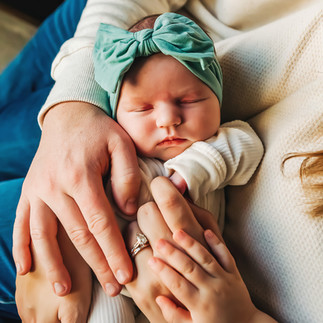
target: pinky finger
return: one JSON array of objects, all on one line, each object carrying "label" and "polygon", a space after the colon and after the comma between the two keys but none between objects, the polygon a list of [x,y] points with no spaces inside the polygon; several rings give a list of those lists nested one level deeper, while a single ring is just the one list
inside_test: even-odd
[{"label": "pinky finger", "polygon": [[177,306],[174,302],[167,297],[163,296],[158,296],[156,299],[156,303],[157,303],[161,310],[165,320],[169,323],[178,322],[189,323],[193,322],[192,321],[189,311]]},{"label": "pinky finger", "polygon": [[236,273],[238,272],[235,261],[233,257],[228,249],[224,243],[210,230],[206,230],[204,233],[205,238],[213,254],[216,258],[221,266],[222,266],[224,270],[230,273]]}]

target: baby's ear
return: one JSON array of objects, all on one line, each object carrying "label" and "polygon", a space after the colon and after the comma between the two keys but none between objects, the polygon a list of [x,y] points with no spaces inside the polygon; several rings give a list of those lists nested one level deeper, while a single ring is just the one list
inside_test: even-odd
[{"label": "baby's ear", "polygon": [[179,173],[175,172],[169,177],[170,180],[182,195],[184,195],[184,194],[187,189],[187,184],[183,178]]}]

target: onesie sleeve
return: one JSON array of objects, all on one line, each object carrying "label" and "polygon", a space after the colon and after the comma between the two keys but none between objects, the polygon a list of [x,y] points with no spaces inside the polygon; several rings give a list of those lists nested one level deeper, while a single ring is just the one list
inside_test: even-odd
[{"label": "onesie sleeve", "polygon": [[257,167],[262,157],[264,151],[263,146],[260,140],[248,123],[241,121],[233,121],[221,125],[217,134],[206,141],[200,141],[193,144],[181,154],[166,162],[164,166],[168,172],[168,175],[175,171],[179,173],[186,181],[191,198],[195,201],[210,192],[228,185],[242,185],[246,184],[253,174]]},{"label": "onesie sleeve", "polygon": [[94,69],[92,59],[92,54],[97,30],[100,23],[110,24],[127,29],[145,16],[156,14],[160,14],[169,11],[176,11],[185,4],[186,0],[122,0],[88,0],[73,38],[66,41],[62,46],[52,65],[51,76],[55,80],[55,84],[50,93],[38,116],[39,125],[42,126],[43,120],[46,113],[52,106],[61,102],[70,101],[81,101],[93,104],[107,112],[107,105],[106,92],[94,81]]}]

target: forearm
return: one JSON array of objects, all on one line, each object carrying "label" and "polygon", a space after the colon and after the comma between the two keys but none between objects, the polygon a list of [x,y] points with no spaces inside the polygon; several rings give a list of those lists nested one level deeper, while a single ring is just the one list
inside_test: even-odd
[{"label": "forearm", "polygon": [[38,118],[39,124],[42,125],[45,114],[53,105],[66,101],[81,101],[91,103],[107,111],[107,105],[106,94],[94,80],[94,72],[92,60],[92,52],[95,40],[96,32],[100,23],[112,24],[126,29],[140,19],[148,15],[176,10],[185,3],[185,0],[179,1],[163,0],[165,1],[149,0],[130,0],[126,1],[110,0],[101,1],[97,0],[88,0],[75,33],[74,37],[64,43],[54,61],[52,67],[52,77],[56,82],[46,102],[40,112]]}]

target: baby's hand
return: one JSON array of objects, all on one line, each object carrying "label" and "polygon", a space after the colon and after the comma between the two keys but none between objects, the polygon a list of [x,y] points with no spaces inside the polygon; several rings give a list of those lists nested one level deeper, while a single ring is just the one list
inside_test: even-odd
[{"label": "baby's hand", "polygon": [[157,250],[166,261],[153,257],[149,260],[149,264],[165,285],[185,307],[177,306],[168,296],[158,296],[156,300],[167,322],[192,322],[197,323],[212,322],[216,323],[241,322],[276,322],[263,313],[257,310],[251,300],[247,289],[239,273],[234,260],[224,243],[210,230],[205,231],[205,238],[212,251],[212,254],[198,242],[182,230],[177,230],[172,237],[187,254],[177,248],[162,238],[157,244]]},{"label": "baby's hand", "polygon": [[182,195],[184,194],[187,188],[187,184],[183,178],[178,172],[174,172],[169,178],[170,180]]}]

